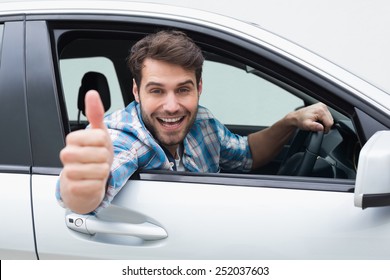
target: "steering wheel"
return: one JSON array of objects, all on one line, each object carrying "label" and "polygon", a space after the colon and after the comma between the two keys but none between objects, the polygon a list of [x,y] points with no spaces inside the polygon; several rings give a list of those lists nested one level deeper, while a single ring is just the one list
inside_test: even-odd
[{"label": "steering wheel", "polygon": [[282,164],[278,172],[278,175],[305,176],[309,176],[312,171],[318,156],[323,139],[324,133],[321,131],[317,132],[307,131],[303,131],[299,130],[292,141],[285,160]]}]

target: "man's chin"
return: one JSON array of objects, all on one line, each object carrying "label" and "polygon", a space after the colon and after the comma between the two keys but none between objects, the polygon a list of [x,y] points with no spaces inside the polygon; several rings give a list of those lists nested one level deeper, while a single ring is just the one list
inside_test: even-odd
[{"label": "man's chin", "polygon": [[160,139],[162,138],[158,139],[159,143],[165,146],[165,147],[169,147],[176,146],[182,143],[184,139],[179,139],[181,140],[175,139]]},{"label": "man's chin", "polygon": [[169,146],[173,146],[178,145],[182,143],[185,137],[186,136],[178,135],[164,135],[160,134],[157,136],[157,140],[163,145],[167,147]]}]

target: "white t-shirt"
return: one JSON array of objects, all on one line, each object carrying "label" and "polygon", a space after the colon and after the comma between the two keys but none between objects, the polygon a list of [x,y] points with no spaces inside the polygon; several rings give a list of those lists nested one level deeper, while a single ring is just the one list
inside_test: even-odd
[{"label": "white t-shirt", "polygon": [[182,160],[181,160],[183,152],[183,148],[182,145],[179,145],[177,149],[176,158],[175,157],[176,170],[179,171],[185,171],[185,170]]}]

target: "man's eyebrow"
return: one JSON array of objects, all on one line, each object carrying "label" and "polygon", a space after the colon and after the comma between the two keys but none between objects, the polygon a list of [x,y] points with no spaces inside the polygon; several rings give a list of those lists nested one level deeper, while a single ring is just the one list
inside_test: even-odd
[{"label": "man's eyebrow", "polygon": [[188,84],[190,84],[194,86],[195,85],[193,81],[194,80],[189,79],[185,81],[178,84],[178,86],[182,86]]},{"label": "man's eyebrow", "polygon": [[154,82],[148,82],[145,86],[145,87],[156,86],[162,87],[164,85],[162,83]]},{"label": "man's eyebrow", "polygon": [[[148,82],[145,86],[146,87],[155,86],[162,87],[165,85],[162,83],[156,82],[150,81],[152,82]],[[190,84],[194,86],[195,85],[193,81],[194,80],[188,79],[188,80],[181,82],[176,86],[182,86],[188,84]]]}]

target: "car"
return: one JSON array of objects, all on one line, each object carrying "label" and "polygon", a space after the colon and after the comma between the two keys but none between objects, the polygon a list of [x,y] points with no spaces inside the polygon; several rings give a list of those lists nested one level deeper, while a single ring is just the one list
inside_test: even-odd
[{"label": "car", "polygon": [[[390,146],[390,97],[388,92],[314,53],[254,24],[210,12],[176,6],[118,1],[95,1],[93,7],[89,1],[0,2],[0,128],[2,135],[0,142],[0,219],[2,226],[0,233],[0,259],[244,259],[390,259],[390,179],[388,174]],[[295,136],[272,162],[250,174],[221,172],[214,174],[152,170],[136,172],[108,207],[94,215],[79,215],[61,207],[55,197],[55,189],[62,166],[58,156],[69,132],[85,128],[88,123],[83,113],[85,91],[90,88],[98,89],[108,114],[132,102],[132,78],[125,61],[132,44],[147,34],[163,29],[176,29],[184,31],[201,47],[206,59],[203,74],[204,87],[200,103],[206,107],[233,132],[243,135],[266,128],[289,112],[321,101],[328,106],[336,123],[328,134],[297,131]]]}]

